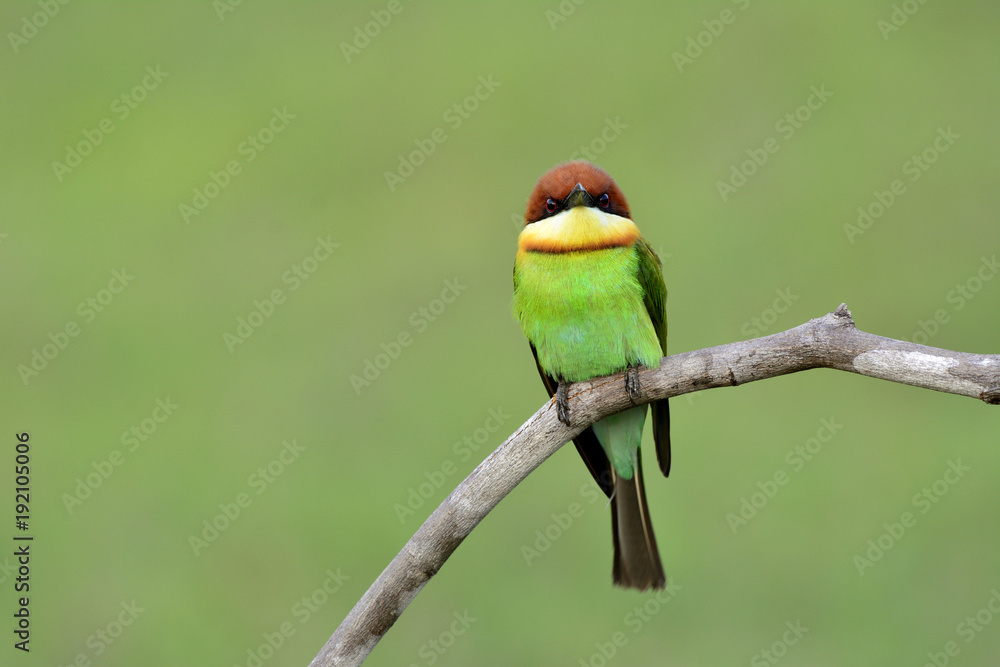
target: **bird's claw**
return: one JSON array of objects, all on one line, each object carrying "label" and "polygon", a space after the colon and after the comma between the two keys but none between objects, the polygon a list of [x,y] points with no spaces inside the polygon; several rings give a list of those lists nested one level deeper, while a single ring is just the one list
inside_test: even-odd
[{"label": "bird's claw", "polygon": [[639,376],[637,367],[629,366],[625,372],[625,388],[632,403],[636,404],[641,397]]},{"label": "bird's claw", "polygon": [[570,417],[570,410],[568,400],[568,384],[560,382],[558,386],[556,396],[557,418],[567,426],[571,426]]}]

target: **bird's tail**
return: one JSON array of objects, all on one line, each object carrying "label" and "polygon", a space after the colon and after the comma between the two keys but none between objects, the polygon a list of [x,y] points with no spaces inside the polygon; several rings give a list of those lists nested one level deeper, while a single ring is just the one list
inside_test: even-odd
[{"label": "bird's tail", "polygon": [[635,462],[632,479],[626,479],[615,474],[614,491],[611,499],[614,548],[613,580],[616,585],[626,588],[632,588],[644,591],[650,588],[663,589],[665,585],[665,577],[650,519],[643,484],[639,451],[635,449]]}]

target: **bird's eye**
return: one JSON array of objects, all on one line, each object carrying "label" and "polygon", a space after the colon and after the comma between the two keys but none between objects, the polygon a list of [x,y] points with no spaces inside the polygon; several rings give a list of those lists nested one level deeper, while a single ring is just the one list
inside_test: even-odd
[{"label": "bird's eye", "polygon": [[558,204],[553,198],[547,198],[545,206],[547,212],[550,213],[554,212],[557,208]]},{"label": "bird's eye", "polygon": [[608,208],[610,202],[609,197],[607,193],[605,193],[599,198],[598,203],[601,208]]}]

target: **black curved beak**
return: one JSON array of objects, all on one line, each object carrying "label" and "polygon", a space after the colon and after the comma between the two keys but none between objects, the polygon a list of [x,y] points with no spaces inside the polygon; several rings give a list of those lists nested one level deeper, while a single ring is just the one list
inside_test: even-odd
[{"label": "black curved beak", "polygon": [[596,206],[596,201],[584,188],[579,182],[562,202],[562,208],[565,210],[578,206],[585,206],[592,207]]}]

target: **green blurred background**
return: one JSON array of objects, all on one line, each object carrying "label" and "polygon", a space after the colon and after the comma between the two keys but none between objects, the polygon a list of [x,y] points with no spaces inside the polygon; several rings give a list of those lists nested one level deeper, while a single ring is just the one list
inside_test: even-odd
[{"label": "green blurred background", "polygon": [[[558,3],[186,3],[4,3],[0,109],[3,359],[0,386],[2,534],[12,552],[14,433],[28,431],[32,442],[31,654],[13,650],[12,556],[0,557],[4,665],[305,665],[434,506],[546,399],[527,346],[510,312],[512,262],[525,199],[541,173],[585,149],[623,186],[638,224],[664,261],[672,353],[778,332],[847,303],[865,331],[963,351],[999,353],[1000,305],[997,157],[1000,147],[1000,8],[994,3]],[[817,371],[673,399],[674,473],[662,480],[647,455],[647,490],[666,570],[679,588],[669,601],[612,588],[609,514],[572,447],[563,448],[510,495],[463,544],[372,653],[371,665],[769,664],[765,649],[788,665],[922,665],[954,641],[953,664],[988,664],[1000,650],[1000,621],[987,606],[1000,584],[1000,413],[972,400],[835,372]],[[735,533],[727,518],[780,471],[789,480]],[[916,521],[862,574],[855,561],[906,511]],[[858,235],[858,207],[879,213],[896,179],[901,193]],[[828,441],[806,462],[793,452],[821,436]],[[953,485],[941,481],[951,461],[970,468]],[[753,174],[723,198],[734,167]],[[767,146],[778,147],[762,165],[742,164]],[[259,324],[238,344],[240,317]],[[360,385],[368,361],[385,367]],[[239,518],[219,516],[242,498]],[[800,639],[785,624],[809,628]]]}]

